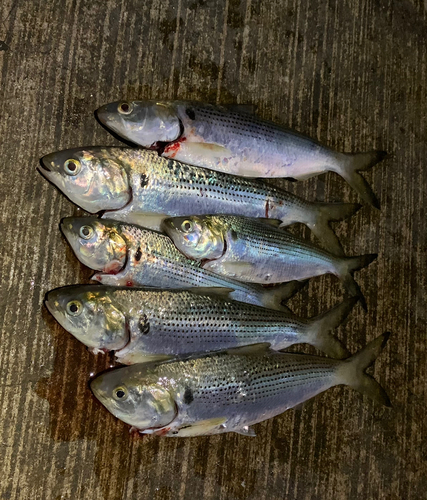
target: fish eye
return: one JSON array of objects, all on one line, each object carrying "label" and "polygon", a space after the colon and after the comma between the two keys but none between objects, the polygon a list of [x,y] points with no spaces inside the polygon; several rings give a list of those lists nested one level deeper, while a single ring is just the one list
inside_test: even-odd
[{"label": "fish eye", "polygon": [[93,235],[94,231],[92,227],[88,225],[85,225],[80,228],[79,233],[80,237],[81,237],[84,239],[90,239]]},{"label": "fish eye", "polygon": [[133,104],[128,102],[122,102],[118,105],[118,109],[119,113],[126,115],[130,114],[132,112],[133,108]]},{"label": "fish eye", "polygon": [[72,316],[77,316],[81,314],[82,310],[82,305],[80,301],[75,300],[67,303],[66,309],[68,314]]},{"label": "fish eye", "polygon": [[127,398],[128,394],[128,392],[126,388],[124,387],[118,387],[113,390],[113,397],[118,401],[123,401]]},{"label": "fish eye", "polygon": [[181,229],[185,232],[187,233],[191,231],[192,231],[193,227],[193,222],[188,220],[185,220],[181,225]]},{"label": "fish eye", "polygon": [[74,159],[69,159],[64,162],[64,169],[66,174],[72,176],[74,176],[78,174],[81,168],[81,165],[79,161]]}]

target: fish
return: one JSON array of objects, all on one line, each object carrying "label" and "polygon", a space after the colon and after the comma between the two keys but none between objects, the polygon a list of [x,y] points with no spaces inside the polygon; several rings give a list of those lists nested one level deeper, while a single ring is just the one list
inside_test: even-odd
[{"label": "fish", "polygon": [[184,256],[167,236],[148,229],[114,220],[102,219],[93,217],[68,217],[61,221],[60,228],[75,254],[82,264],[98,272],[91,278],[102,284],[111,286],[171,288],[215,287],[228,289],[230,298],[247,303],[289,312],[288,308],[281,304],[302,287],[295,281],[278,287],[267,288],[230,279],[204,269],[199,263]]},{"label": "fish", "polygon": [[302,354],[282,353],[271,350],[268,344],[258,344],[223,351],[156,362],[147,362],[119,368],[99,375],[90,382],[90,387],[94,395],[113,415],[141,433],[172,437],[208,435],[232,432],[254,437],[253,425],[276,416],[295,407],[334,386],[347,385],[367,396],[379,404],[390,407],[391,403],[385,391],[376,380],[365,372],[381,352],[390,334],[386,331],[353,356],[344,360]]},{"label": "fish", "polygon": [[357,153],[342,153],[325,146],[309,137],[269,121],[263,120],[248,110],[246,105],[227,106],[207,104],[191,101],[173,101],[137,100],[114,102],[100,107],[96,112],[101,123],[124,139],[141,146],[158,149],[163,156],[201,167],[236,175],[254,178],[286,178],[294,180],[303,180],[327,172],[334,172],[342,177],[360,196],[367,203],[379,209],[380,203],[368,183],[360,173],[369,169],[387,157],[386,151],[373,151]]},{"label": "fish", "polygon": [[325,246],[336,253],[343,253],[341,244],[328,223],[349,217],[358,211],[361,205],[349,203],[318,203],[306,201],[288,192],[257,180],[247,179],[183,164],[174,160],[160,157],[156,152],[140,149],[109,147],[89,147],[72,149],[49,154],[42,158],[39,171],[74,203],[93,214],[103,211],[102,217],[137,224],[155,230],[160,230],[161,221],[168,216],[182,216],[198,214],[221,213],[280,219],[285,226],[298,222],[307,225]]},{"label": "fish", "polygon": [[247,282],[263,284],[280,283],[295,280],[302,280],[329,273],[338,277],[351,295],[359,297],[364,308],[366,309],[366,302],[360,289],[353,277],[354,272],[368,265],[376,258],[378,254],[371,254],[353,257],[336,256],[288,232],[273,226],[274,221],[235,216],[221,215],[201,216],[166,218],[162,224],[163,230],[173,241],[178,249],[186,256],[201,262],[203,268],[227,277]]},{"label": "fish", "polygon": [[349,314],[357,299],[347,299],[330,310],[316,317],[306,320],[284,313],[228,299],[228,290],[221,288],[199,288],[183,290],[137,289],[111,287],[99,285],[73,285],[52,290],[46,294],[45,305],[60,325],[89,348],[94,354],[115,351],[116,360],[126,365],[161,359],[173,356],[221,350],[251,344],[269,342],[272,350],[281,350],[298,343],[309,343],[333,358],[346,358],[349,354],[340,341],[330,334]]}]

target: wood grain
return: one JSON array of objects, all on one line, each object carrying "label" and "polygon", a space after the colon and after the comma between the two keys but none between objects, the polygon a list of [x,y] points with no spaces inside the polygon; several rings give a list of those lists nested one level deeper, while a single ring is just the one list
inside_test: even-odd
[{"label": "wood grain", "polygon": [[[0,499],[218,499],[225,500],[427,498],[426,347],[427,73],[427,3],[423,0],[341,0],[269,0],[155,0],[151,2],[100,0],[1,0],[0,9],[0,202],[1,206],[0,429],[2,456],[0,463]],[[91,373],[98,373],[113,363],[109,357],[95,357],[56,324],[43,307],[44,292],[57,286],[88,281],[91,273],[78,264],[58,231],[59,218],[80,212],[34,170],[40,157],[50,151],[87,144],[117,144],[116,140],[97,124],[92,113],[99,105],[120,98],[188,98],[220,102],[255,103],[261,116],[293,127],[339,149],[348,151],[386,149],[394,156],[365,175],[382,201],[381,213],[368,207],[336,228],[348,254],[379,252],[378,262],[356,276],[369,302],[367,315],[358,307],[338,333],[353,352],[387,329],[394,334],[375,367],[375,375],[389,393],[395,407],[385,411],[345,387],[333,389],[309,402],[302,412],[292,411],[256,427],[257,438],[230,435],[182,440],[134,437],[92,397],[87,385]],[[336,303],[343,292],[334,279],[318,278],[291,302],[294,310],[303,315],[312,315]],[[328,174],[300,183],[282,185],[308,199],[357,201],[355,193],[336,175]]]}]

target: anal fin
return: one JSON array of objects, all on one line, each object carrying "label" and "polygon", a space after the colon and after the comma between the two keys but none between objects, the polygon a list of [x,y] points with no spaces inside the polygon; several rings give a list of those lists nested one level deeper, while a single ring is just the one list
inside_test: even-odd
[{"label": "anal fin", "polygon": [[179,428],[171,429],[167,436],[176,437],[190,437],[214,434],[221,429],[218,428],[225,423],[227,419],[226,417],[218,417],[216,418],[209,419],[198,422],[193,423],[190,425]]}]

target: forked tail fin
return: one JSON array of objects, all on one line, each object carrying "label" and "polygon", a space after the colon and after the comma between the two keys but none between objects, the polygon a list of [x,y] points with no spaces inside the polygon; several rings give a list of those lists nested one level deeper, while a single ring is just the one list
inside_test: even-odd
[{"label": "forked tail fin", "polygon": [[327,250],[336,255],[340,256],[344,255],[343,250],[338,238],[330,226],[330,222],[343,220],[353,215],[361,208],[361,204],[345,203],[322,203],[316,202],[311,204],[312,209],[311,214],[311,218],[305,222],[306,224],[315,235],[323,244]]},{"label": "forked tail fin", "polygon": [[340,359],[347,358],[350,354],[343,344],[330,332],[341,324],[348,315],[358,300],[357,296],[346,299],[342,302],[326,312],[307,321],[307,326],[306,341],[319,349],[329,356],[335,358]]},{"label": "forked tail fin", "polygon": [[377,198],[369,184],[359,172],[362,171],[367,170],[387,157],[387,153],[383,151],[370,151],[372,152],[367,152],[351,154],[343,154],[340,157],[340,164],[336,171],[341,176],[345,179],[348,183],[360,196],[364,201],[378,209],[380,209],[380,204]]},{"label": "forked tail fin", "polygon": [[366,369],[372,365],[384,347],[390,335],[390,332],[385,332],[367,345],[366,347],[351,357],[341,363],[337,370],[338,383],[348,385],[361,393],[369,397],[376,402],[385,406],[391,407],[391,403],[385,391],[375,379],[369,375],[365,373]]},{"label": "forked tail fin", "polygon": [[265,288],[262,291],[262,305],[267,308],[278,310],[281,310],[288,313],[288,314],[292,314],[291,310],[286,306],[285,307],[282,303],[287,301],[307,284],[309,280],[299,281],[294,280],[277,286]]},{"label": "forked tail fin", "polygon": [[367,254],[361,256],[341,258],[339,261],[337,274],[345,287],[351,296],[359,298],[362,306],[366,311],[367,308],[366,301],[358,285],[353,276],[354,272],[367,266],[377,257],[377,254]]}]

